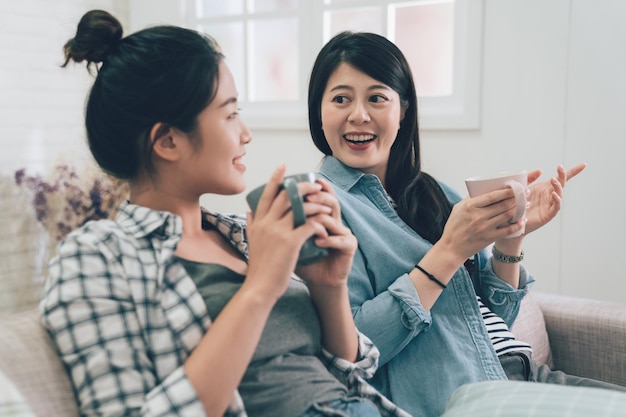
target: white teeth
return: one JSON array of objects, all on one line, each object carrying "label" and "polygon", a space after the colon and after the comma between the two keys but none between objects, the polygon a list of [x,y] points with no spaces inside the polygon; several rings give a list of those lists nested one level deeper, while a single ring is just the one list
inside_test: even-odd
[{"label": "white teeth", "polygon": [[375,135],[371,135],[365,134],[359,135],[351,134],[349,135],[344,135],[344,138],[352,142],[366,142],[372,140],[376,137]]}]

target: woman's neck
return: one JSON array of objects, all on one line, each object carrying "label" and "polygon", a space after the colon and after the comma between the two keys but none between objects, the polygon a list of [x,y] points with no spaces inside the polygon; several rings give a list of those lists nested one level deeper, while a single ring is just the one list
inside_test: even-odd
[{"label": "woman's neck", "polygon": [[183,222],[183,235],[188,235],[192,236],[203,232],[202,227],[202,219],[200,213],[200,204],[199,200],[200,196],[185,196],[178,190],[169,187],[161,186],[154,182],[130,182],[130,202],[142,206],[155,210],[169,212],[180,216]]}]

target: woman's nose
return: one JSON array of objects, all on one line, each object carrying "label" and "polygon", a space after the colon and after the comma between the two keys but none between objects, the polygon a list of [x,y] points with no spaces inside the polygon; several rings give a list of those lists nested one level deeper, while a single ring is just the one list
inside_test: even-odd
[{"label": "woman's nose", "polygon": [[354,123],[359,124],[371,121],[370,118],[369,112],[366,106],[361,102],[356,101],[354,104],[349,115],[348,121]]},{"label": "woman's nose", "polygon": [[240,136],[243,144],[247,144],[251,142],[252,138],[251,132],[250,131],[246,125],[242,122],[242,131]]}]

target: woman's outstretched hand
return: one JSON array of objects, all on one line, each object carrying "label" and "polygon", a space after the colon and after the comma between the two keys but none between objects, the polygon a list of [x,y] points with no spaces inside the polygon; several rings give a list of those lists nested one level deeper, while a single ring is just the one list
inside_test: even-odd
[{"label": "woman's outstretched hand", "polygon": [[[557,168],[557,176],[533,185],[529,186],[528,208],[526,212],[526,221],[525,234],[530,233],[542,227],[554,218],[561,208],[563,189],[567,182],[584,170],[586,167],[586,163],[581,163],[567,170],[560,164]],[[541,175],[541,170],[536,170],[528,173],[528,178],[529,184],[533,184]]]}]

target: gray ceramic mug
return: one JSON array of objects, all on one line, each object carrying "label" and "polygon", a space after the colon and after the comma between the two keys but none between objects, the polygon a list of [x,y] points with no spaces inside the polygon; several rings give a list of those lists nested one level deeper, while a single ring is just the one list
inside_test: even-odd
[{"label": "gray ceramic mug", "polygon": [[[294,219],[294,228],[298,227],[306,222],[306,217],[304,211],[304,200],[298,189],[297,184],[303,182],[315,183],[318,177],[314,172],[305,173],[287,176],[283,180],[280,190],[285,189],[288,197],[290,201]],[[311,236],[303,245],[300,251],[298,260],[298,264],[304,265],[311,264],[321,259],[328,254],[328,250],[317,246],[314,242],[316,236]],[[262,185],[249,192],[246,199],[253,213],[255,211],[262,193],[266,185]]]}]

